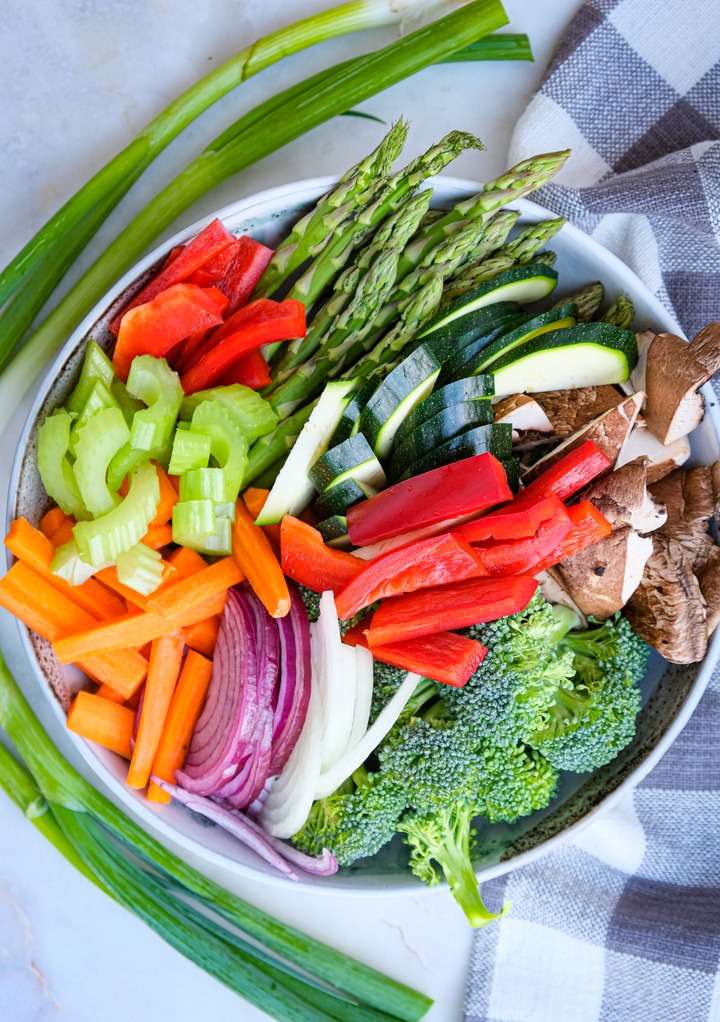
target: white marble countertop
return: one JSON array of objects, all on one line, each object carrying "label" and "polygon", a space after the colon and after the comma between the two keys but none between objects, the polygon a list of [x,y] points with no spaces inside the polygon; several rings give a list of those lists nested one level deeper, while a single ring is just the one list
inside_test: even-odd
[{"label": "white marble countertop", "polygon": [[[0,124],[0,265],[4,264],[54,211],[182,89],[249,41],[301,16],[330,6],[327,0],[287,0],[275,5],[257,0],[172,0],[43,0],[38,4],[7,0],[0,11],[0,88],[4,109]],[[0,796],[0,1018],[6,1022],[191,1022],[198,1016],[254,1022],[266,1018],[167,946],[144,925],[92,887],[65,862],[4,796]],[[389,897],[318,896],[301,889],[243,882],[216,870],[217,878],[263,908],[435,997],[428,1022],[460,1020],[472,932],[445,888]],[[412,122],[406,153],[417,153],[454,127],[477,133],[486,144],[486,152],[462,155],[451,173],[483,181],[503,169],[510,134],[579,0],[539,4],[506,0],[511,30],[529,32],[537,62],[436,66],[358,106],[388,122],[404,114]],[[179,138],[134,188],[80,261],[84,267],[147,200],[229,122],[276,89],[371,45],[367,35],[325,44],[314,52],[295,56],[244,84]],[[320,127],[209,193],[168,229],[167,234],[238,197],[295,179],[339,172],[377,144],[380,126],[370,119],[342,118]],[[20,649],[14,623],[0,614],[1,647],[59,747],[77,764],[73,750],[38,695]],[[25,401],[0,448],[0,486],[4,497]],[[396,30],[373,32],[372,43],[385,44]]]}]

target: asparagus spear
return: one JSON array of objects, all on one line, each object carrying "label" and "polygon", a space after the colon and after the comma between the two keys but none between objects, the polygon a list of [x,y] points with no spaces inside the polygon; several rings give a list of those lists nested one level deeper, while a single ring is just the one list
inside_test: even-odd
[{"label": "asparagus spear", "polygon": [[323,196],[307,214],[295,223],[291,232],[276,249],[255,291],[254,298],[268,297],[275,293],[289,275],[308,259],[318,254],[338,227],[356,210],[364,207],[370,201],[401,151],[407,136],[408,123],[401,119],[395,123],[376,149],[342,176],[335,187]]},{"label": "asparagus spear", "polygon": [[427,178],[437,174],[466,148],[483,148],[482,143],[474,136],[464,132],[452,131],[426,152],[413,160],[403,169],[387,181],[379,196],[355,217],[348,219],[290,290],[288,297],[300,300],[308,307],[321,295],[347,263],[352,254],[384,219],[398,208],[408,194],[414,192]]},{"label": "asparagus spear", "polygon": [[569,149],[560,152],[541,154],[520,162],[504,174],[485,184],[481,192],[459,203],[443,217],[431,226],[427,233],[407,248],[399,271],[403,274],[417,264],[425,252],[434,245],[459,221],[484,216],[526,195],[545,184],[562,166],[570,154]]},{"label": "asparagus spear", "polygon": [[578,322],[587,322],[591,320],[598,310],[603,300],[605,291],[604,285],[598,281],[587,285],[574,295],[560,299],[551,307],[555,308],[567,303],[575,303],[578,308]]},{"label": "asparagus spear", "polygon": [[602,321],[625,329],[629,329],[633,321],[635,314],[634,306],[632,300],[628,295],[623,293],[617,299],[604,314],[600,317]]}]

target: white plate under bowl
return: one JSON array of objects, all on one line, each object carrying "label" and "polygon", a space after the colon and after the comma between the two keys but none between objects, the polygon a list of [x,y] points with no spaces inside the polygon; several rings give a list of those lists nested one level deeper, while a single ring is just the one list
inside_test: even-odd
[{"label": "white plate under bowl", "polygon": [[[720,629],[703,663],[678,668],[653,655],[645,682],[636,738],[612,763],[590,775],[565,775],[560,792],[550,807],[512,825],[483,826],[480,831],[480,853],[475,864],[481,881],[516,868],[566,840],[612,804],[649,772],[687,722],[708,682],[720,651]],[[235,234],[247,233],[273,247],[292,224],[332,185],[333,178],[319,178],[274,188],[228,206],[180,232],[142,260],[116,284],[73,333],[50,368],[25,423],[14,462],[9,491],[8,520],[23,514],[35,525],[49,505],[36,469],[36,431],[47,413],[64,402],[78,377],[85,343],[91,336],[107,349],[113,341],[106,325],[155,271],[171,248],[191,238],[216,215]],[[125,762],[117,756],[68,732],[71,741],[100,780],[162,840],[163,836],[210,863],[241,875],[270,883],[287,884],[287,880],[220,829],[178,805],[156,806],[123,784]],[[613,255],[576,228],[566,225],[551,244],[558,257],[559,284],[556,297],[570,294],[589,281],[602,280],[611,299],[624,290],[632,297],[636,310],[635,327],[680,332],[679,327],[639,279]],[[398,837],[376,856],[325,879],[303,877],[300,882],[319,892],[397,893],[418,891],[419,881],[408,872],[403,844]],[[61,668],[48,644],[19,624],[20,635],[37,680],[60,721],[64,721],[68,690],[79,680],[72,668]],[[693,437],[693,463],[709,463],[720,458],[720,416],[709,400],[707,416]],[[441,176],[433,180],[433,205],[446,207],[481,190],[475,182]],[[519,201],[522,227],[553,215],[533,202]]]}]

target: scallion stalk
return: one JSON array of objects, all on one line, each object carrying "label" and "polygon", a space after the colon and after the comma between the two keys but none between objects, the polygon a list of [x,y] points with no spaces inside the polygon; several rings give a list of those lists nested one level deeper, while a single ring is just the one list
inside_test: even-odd
[{"label": "scallion stalk", "polygon": [[[499,0],[473,0],[461,8],[379,50],[342,63],[313,76],[267,100],[222,133],[124,229],[27,342],[5,372],[4,386],[19,399],[25,393],[43,366],[90,308],[173,220],[193,202],[223,180],[254,163],[319,124],[507,23],[507,16]],[[7,402],[0,411],[0,433],[4,429],[14,411]]]},{"label": "scallion stalk", "polygon": [[241,83],[284,57],[337,36],[424,16],[435,16],[447,7],[447,0],[412,0],[400,9],[390,0],[352,0],[277,30],[246,47],[185,91],[146,125],[139,135],[96,174],[48,221],[0,273],[0,306],[12,302],[0,314],[0,366],[4,363],[46,300],[93,235],[140,175],[179,133],[207,109]]}]

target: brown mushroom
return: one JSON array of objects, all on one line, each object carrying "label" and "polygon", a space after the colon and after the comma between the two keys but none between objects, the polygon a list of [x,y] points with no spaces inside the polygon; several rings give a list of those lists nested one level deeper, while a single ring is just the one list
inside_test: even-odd
[{"label": "brown mushroom", "polygon": [[706,609],[707,617],[706,621],[708,638],[713,634],[720,620],[720,547],[715,546],[706,564],[698,576],[698,581],[707,606]]},{"label": "brown mushroom", "polygon": [[643,394],[635,394],[622,400],[612,409],[599,416],[581,430],[574,434],[528,468],[523,474],[523,482],[528,483],[565,455],[590,439],[609,457],[610,461],[607,472],[610,472],[637,417],[643,398]]},{"label": "brown mushroom", "polygon": [[683,548],[693,571],[697,574],[703,570],[712,555],[715,544],[708,531],[708,524],[715,511],[716,498],[713,486],[713,472],[710,466],[700,466],[689,470],[677,470],[650,487],[653,497],[665,505],[667,512],[667,519],[660,529],[664,535],[677,541]]},{"label": "brown mushroom", "polygon": [[549,567],[535,576],[539,584],[542,595],[547,602],[567,607],[575,612],[578,616],[580,627],[585,628],[589,625],[587,620],[576,603],[572,598],[567,590],[559,573],[555,567]]},{"label": "brown mushroom", "polygon": [[550,422],[554,436],[561,438],[570,436],[604,413],[616,407],[622,395],[611,384],[602,386],[541,392],[533,395]]},{"label": "brown mushroom", "polygon": [[688,434],[700,424],[704,414],[704,400],[699,390],[720,367],[720,323],[710,323],[689,344],[677,335],[666,333],[656,335],[649,346],[645,371],[646,408],[644,414],[648,427],[664,445]]},{"label": "brown mushroom", "polygon": [[641,582],[646,565],[653,552],[653,543],[650,537],[641,536],[637,531],[629,526],[622,526],[612,531],[609,535],[557,565],[562,584],[585,616],[593,616],[603,621],[624,607]]},{"label": "brown mushroom", "polygon": [[501,399],[493,405],[494,423],[510,423],[512,427],[512,434],[513,446],[520,449],[524,449],[547,441],[548,437],[553,434],[553,425],[537,401],[529,395],[523,394],[517,394]]},{"label": "brown mushroom", "polygon": [[684,464],[690,456],[691,450],[689,440],[685,437],[679,438],[670,444],[663,445],[646,426],[644,419],[639,416],[621,450],[616,463],[617,468],[641,460],[646,462],[647,480],[649,485],[663,478],[675,469]]},{"label": "brown mushroom", "polygon": [[672,663],[683,664],[695,663],[704,658],[707,648],[706,604],[699,584],[681,544],[658,531],[652,535],[653,551],[646,565],[642,580],[626,605],[624,613],[636,633]]},{"label": "brown mushroom", "polygon": [[613,529],[627,525],[644,535],[661,527],[667,519],[667,513],[661,501],[657,501],[647,488],[647,464],[641,461],[636,461],[617,469],[601,479],[593,482],[576,496],[580,499],[589,499],[610,523]]}]

